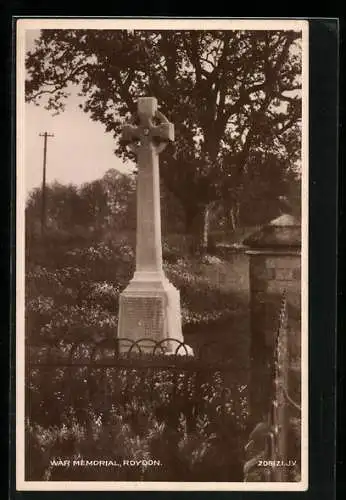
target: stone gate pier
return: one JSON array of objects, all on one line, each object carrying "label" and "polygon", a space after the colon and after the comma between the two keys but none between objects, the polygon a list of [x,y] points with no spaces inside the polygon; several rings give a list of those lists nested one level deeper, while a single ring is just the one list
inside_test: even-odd
[{"label": "stone gate pier", "polygon": [[249,257],[250,275],[250,322],[251,336],[250,347],[251,369],[251,405],[260,419],[268,410],[268,389],[271,384],[272,375],[270,366],[273,356],[279,321],[281,302],[284,293],[286,298],[288,319],[288,350],[290,374],[289,380],[290,384],[289,390],[298,402],[300,397],[301,357],[301,227],[300,220],[289,214],[283,214],[246,239],[244,243],[247,247],[246,253]]}]

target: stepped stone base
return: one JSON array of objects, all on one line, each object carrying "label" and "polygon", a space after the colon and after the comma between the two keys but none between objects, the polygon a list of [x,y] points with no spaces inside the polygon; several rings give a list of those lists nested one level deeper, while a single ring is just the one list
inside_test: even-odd
[{"label": "stepped stone base", "polygon": [[[119,340],[119,346],[120,352],[127,352],[132,344],[124,339],[128,339],[133,342],[141,340],[139,345],[141,352],[152,353],[155,343],[168,339],[175,339],[164,342],[154,352],[161,355],[164,349],[165,354],[174,354],[180,342],[184,342],[181,323],[180,298],[180,293],[169,280],[165,277],[164,273],[154,272],[136,272],[133,278],[127,287],[121,294],[119,300],[119,320],[117,337],[125,340]],[[192,349],[187,346],[187,353],[183,346],[179,350],[178,354],[192,354]],[[136,353],[140,352],[135,346],[131,352]]]}]

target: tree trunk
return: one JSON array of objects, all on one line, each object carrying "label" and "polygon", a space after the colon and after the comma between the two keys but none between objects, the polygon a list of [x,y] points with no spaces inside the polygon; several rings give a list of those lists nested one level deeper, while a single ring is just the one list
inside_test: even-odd
[{"label": "tree trunk", "polygon": [[209,209],[208,205],[204,207],[199,207],[198,211],[185,211],[185,222],[186,234],[190,240],[190,245],[189,245],[191,254],[193,254],[206,251],[208,246],[209,240]]},{"label": "tree trunk", "polygon": [[239,208],[240,210],[239,203],[237,202],[235,202],[230,211],[230,220],[232,228],[233,232],[234,231],[237,229],[239,221]]},{"label": "tree trunk", "polygon": [[235,231],[237,227],[236,220],[235,211],[233,206],[232,209],[230,211],[230,220],[233,232],[234,231]]},{"label": "tree trunk", "polygon": [[209,237],[210,215],[210,209],[209,205],[206,205],[203,212],[203,231],[202,246],[202,250],[205,254],[206,253],[208,249]]}]

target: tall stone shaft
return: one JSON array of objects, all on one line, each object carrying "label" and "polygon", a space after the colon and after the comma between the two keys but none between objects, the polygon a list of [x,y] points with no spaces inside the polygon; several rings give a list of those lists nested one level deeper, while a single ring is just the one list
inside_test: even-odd
[{"label": "tall stone shaft", "polygon": [[139,168],[137,180],[137,219],[136,242],[136,279],[140,279],[140,273],[143,279],[158,279],[162,274],[162,253],[161,230],[160,203],[160,190],[159,167],[158,155],[153,144],[148,144],[147,148],[141,148],[138,152],[138,163],[141,167]]}]

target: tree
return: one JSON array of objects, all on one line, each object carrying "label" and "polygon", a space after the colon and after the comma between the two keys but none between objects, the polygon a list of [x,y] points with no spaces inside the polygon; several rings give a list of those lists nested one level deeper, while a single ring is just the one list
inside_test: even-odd
[{"label": "tree", "polygon": [[136,224],[136,193],[135,191],[136,183],[134,175],[125,175],[119,172],[115,169],[109,169],[105,174],[101,180],[104,193],[107,197],[107,202],[108,210],[107,221],[108,227],[118,230],[135,230]]},{"label": "tree", "polygon": [[296,164],[300,156],[301,80],[301,33],[293,31],[203,31],[43,30],[34,50],[27,55],[26,64],[28,75],[26,83],[26,96],[28,101],[43,102],[48,109],[59,112],[64,109],[71,83],[77,85],[85,99],[81,106],[93,119],[104,124],[106,132],[113,132],[116,142],[116,154],[124,158],[132,156],[118,141],[123,121],[136,111],[137,96],[150,95],[156,96],[163,112],[174,122],[176,130],[176,143],[164,152],[161,159],[161,174],[166,186],[184,207],[187,231],[203,235],[210,203],[225,199],[236,208],[241,202],[239,196],[249,168],[258,168],[251,158],[261,155],[261,165],[265,165],[268,155],[274,155],[281,160],[285,158],[290,169]]},{"label": "tree", "polygon": [[[64,231],[68,231],[73,225],[83,224],[84,210],[79,195],[77,186],[71,184],[65,185],[56,182],[46,186],[46,211],[47,227]],[[30,194],[26,204],[26,211],[27,225],[34,230],[38,230],[38,222],[40,218],[42,198],[42,192],[41,188],[36,188]]]},{"label": "tree", "polygon": [[[79,187],[72,185],[64,185],[56,182],[46,187],[47,228],[51,231],[60,231],[76,234],[77,227],[81,229],[84,234],[91,232],[101,233],[106,229],[121,231],[125,228],[135,229],[135,181],[133,177],[119,173],[114,169],[109,169],[101,179],[86,183]],[[26,219],[29,232],[38,232],[41,211],[42,192],[40,187],[30,193],[26,206]]]}]

